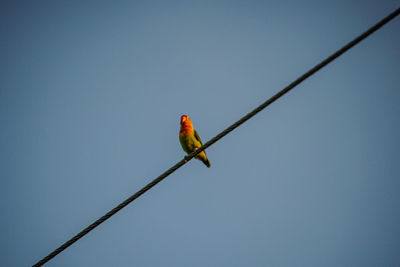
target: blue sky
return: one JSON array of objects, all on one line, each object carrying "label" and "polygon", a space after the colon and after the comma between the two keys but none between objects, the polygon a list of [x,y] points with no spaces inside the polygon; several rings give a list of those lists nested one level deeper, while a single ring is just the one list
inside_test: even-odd
[{"label": "blue sky", "polygon": [[[179,117],[188,113],[204,142],[208,140],[356,36],[399,7],[399,1],[85,1],[3,1],[0,5],[0,123],[0,148],[1,266],[28,266],[36,262],[184,157],[178,139]],[[400,218],[398,206],[400,202],[400,120],[400,19],[397,18],[207,150],[212,166],[209,170],[199,161],[192,160],[161,183],[49,262],[48,266],[396,266],[400,261]]]}]

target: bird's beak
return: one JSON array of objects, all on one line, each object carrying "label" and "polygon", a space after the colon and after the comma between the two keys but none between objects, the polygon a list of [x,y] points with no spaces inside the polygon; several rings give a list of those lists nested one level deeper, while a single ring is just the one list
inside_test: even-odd
[{"label": "bird's beak", "polygon": [[181,124],[182,124],[186,121],[187,117],[186,116],[182,116],[181,120]]}]

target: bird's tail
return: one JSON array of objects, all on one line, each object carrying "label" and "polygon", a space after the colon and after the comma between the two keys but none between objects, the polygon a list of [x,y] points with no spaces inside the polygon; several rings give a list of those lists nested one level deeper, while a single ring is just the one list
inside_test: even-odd
[{"label": "bird's tail", "polygon": [[208,159],[202,159],[202,161],[209,169],[211,166],[211,165]]},{"label": "bird's tail", "polygon": [[205,151],[203,151],[199,153],[196,157],[196,158],[200,160],[209,168],[211,167],[211,165],[205,153]]}]

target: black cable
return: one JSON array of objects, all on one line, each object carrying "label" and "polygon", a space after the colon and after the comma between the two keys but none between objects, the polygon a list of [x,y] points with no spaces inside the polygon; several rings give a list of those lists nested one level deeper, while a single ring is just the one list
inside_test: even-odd
[{"label": "black cable", "polygon": [[99,225],[112,216],[120,210],[139,197],[154,186],[194,157],[199,153],[210,146],[229,133],[255,115],[292,89],[306,79],[341,55],[394,18],[400,13],[400,8],[399,8],[373,26],[337,51],[333,54],[314,67],[276,94],[259,106],[223,131],[202,146],[202,147],[188,155],[184,158],[133,195],[80,232],[34,265],[32,266],[41,266],[78,240]]}]

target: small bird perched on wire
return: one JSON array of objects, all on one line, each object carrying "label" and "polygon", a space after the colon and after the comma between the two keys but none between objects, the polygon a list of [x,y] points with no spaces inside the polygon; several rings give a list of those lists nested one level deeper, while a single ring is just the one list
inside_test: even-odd
[{"label": "small bird perched on wire", "polygon": [[[181,116],[180,125],[180,129],[179,136],[180,142],[184,151],[188,154],[189,154],[201,147],[203,144],[199,135],[196,130],[194,130],[192,122],[189,116],[187,115],[183,115]],[[196,155],[195,159],[196,158],[200,160],[209,168],[211,166],[209,161],[207,158],[205,151],[203,149],[203,151]]]}]

